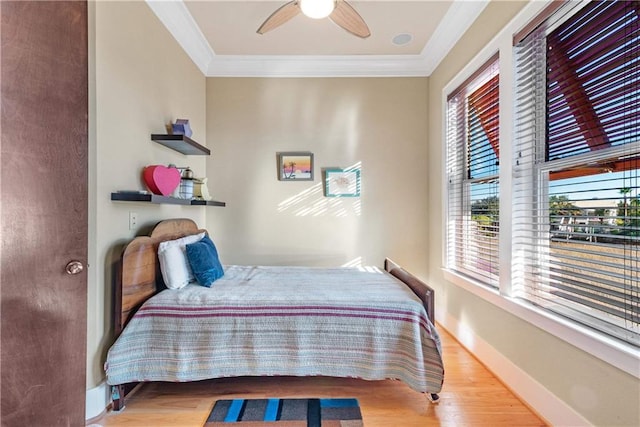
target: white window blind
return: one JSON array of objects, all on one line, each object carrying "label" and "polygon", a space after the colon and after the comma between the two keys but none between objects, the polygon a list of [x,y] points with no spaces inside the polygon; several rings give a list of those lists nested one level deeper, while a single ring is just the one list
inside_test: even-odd
[{"label": "white window blind", "polygon": [[471,277],[491,287],[498,288],[499,182],[499,88],[498,61],[496,56],[451,94],[447,102],[447,173],[448,185],[447,244],[446,267]]},{"label": "white window blind", "polygon": [[548,310],[635,345],[640,343],[640,1],[594,1],[579,9],[573,4],[561,8],[516,46],[516,131],[513,190],[513,267],[514,295]]}]

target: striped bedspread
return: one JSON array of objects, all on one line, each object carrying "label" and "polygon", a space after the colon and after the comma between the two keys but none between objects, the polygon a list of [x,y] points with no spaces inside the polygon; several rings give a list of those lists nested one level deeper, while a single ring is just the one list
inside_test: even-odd
[{"label": "striped bedspread", "polygon": [[404,284],[385,272],[375,269],[283,267],[227,266],[224,277],[208,288],[192,284],[180,290],[166,290],[148,300],[135,315],[109,351],[105,365],[108,384],[112,385],[141,381],[164,381],[179,382],[234,376],[318,376],[355,377],[370,380],[399,379],[416,391],[436,393],[441,390],[444,375],[439,338],[420,301]]}]

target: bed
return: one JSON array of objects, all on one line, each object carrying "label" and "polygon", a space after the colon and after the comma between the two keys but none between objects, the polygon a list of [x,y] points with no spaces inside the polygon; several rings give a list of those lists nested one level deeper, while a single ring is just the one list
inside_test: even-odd
[{"label": "bed", "polygon": [[398,379],[414,390],[426,394],[431,401],[437,401],[444,377],[440,340],[434,325],[433,290],[389,259],[385,260],[384,270],[376,268],[331,268],[224,265],[224,274],[209,288],[193,282],[178,290],[165,289],[158,258],[160,244],[204,232],[189,219],[173,219],[159,222],[149,235],[135,238],[124,249],[117,274],[114,310],[116,340],[109,350],[105,364],[107,382],[111,387],[113,411],[123,409],[125,393],[136,383],[150,381],[188,382],[214,378],[248,376],[313,376],[354,377],[369,380]]}]

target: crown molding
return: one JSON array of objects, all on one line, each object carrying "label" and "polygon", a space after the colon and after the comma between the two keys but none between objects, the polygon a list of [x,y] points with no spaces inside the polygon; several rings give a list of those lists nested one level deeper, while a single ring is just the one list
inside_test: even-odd
[{"label": "crown molding", "polygon": [[146,3],[203,74],[206,75],[210,64],[215,58],[214,52],[182,0],[146,0]]},{"label": "crown molding", "polygon": [[209,68],[206,74],[209,77],[398,77],[425,76],[426,63],[420,55],[396,55],[328,56],[245,56],[219,55],[209,64]]},{"label": "crown molding", "polygon": [[425,59],[426,65],[425,71],[427,76],[431,74],[482,12],[488,4],[490,0],[479,0],[475,1],[461,0],[454,0],[452,4],[432,36],[428,41],[420,55]]},{"label": "crown molding", "polygon": [[189,12],[182,0],[146,0],[147,4],[192,60],[206,77],[398,77],[429,76],[487,5],[490,0],[453,0],[452,4],[431,38],[419,55],[401,55],[303,56],[299,55],[277,56],[268,55],[256,56],[232,55],[216,55]]}]

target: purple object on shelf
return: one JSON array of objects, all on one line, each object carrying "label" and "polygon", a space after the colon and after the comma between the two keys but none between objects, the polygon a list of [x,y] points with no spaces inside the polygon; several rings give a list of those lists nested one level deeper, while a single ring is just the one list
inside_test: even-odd
[{"label": "purple object on shelf", "polygon": [[187,119],[177,119],[175,123],[173,124],[172,125],[172,133],[178,135],[184,135],[188,137],[191,137],[192,133],[192,131],[189,124],[189,120]]}]

